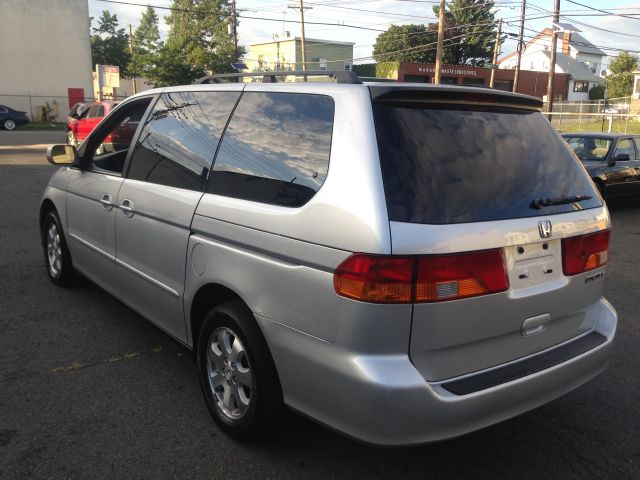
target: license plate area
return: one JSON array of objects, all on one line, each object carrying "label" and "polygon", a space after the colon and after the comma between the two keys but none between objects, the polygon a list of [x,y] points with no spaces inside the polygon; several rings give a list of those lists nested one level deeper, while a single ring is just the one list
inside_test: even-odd
[{"label": "license plate area", "polygon": [[516,291],[527,289],[556,282],[562,278],[562,253],[560,239],[505,247],[505,253],[511,290]]}]

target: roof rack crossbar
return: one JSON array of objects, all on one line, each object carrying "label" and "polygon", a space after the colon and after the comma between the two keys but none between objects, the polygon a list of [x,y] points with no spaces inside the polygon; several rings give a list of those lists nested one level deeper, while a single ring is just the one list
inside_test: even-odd
[{"label": "roof rack crossbar", "polygon": [[346,84],[360,84],[362,83],[357,75],[353,71],[341,70],[332,71],[316,70],[306,71],[297,70],[293,71],[279,71],[259,72],[243,73],[221,74],[211,75],[203,77],[193,82],[193,84],[220,83],[220,79],[225,79],[249,77],[262,77],[263,83],[276,83],[276,77],[293,76],[328,76],[335,79],[337,83]]}]

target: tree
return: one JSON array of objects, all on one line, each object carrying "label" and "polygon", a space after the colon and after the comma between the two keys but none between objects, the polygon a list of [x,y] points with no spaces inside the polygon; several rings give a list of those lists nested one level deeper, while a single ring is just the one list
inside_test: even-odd
[{"label": "tree", "polygon": [[132,40],[132,47],[133,53],[129,67],[129,74],[133,77],[144,77],[149,78],[153,75],[153,71],[157,66],[159,52],[163,45],[160,39],[158,24],[158,17],[151,6],[147,6],[147,10],[143,12],[140,22],[133,35]]},{"label": "tree", "polygon": [[[231,0],[173,0],[171,14],[165,18],[170,27],[170,31],[167,40],[158,57],[157,71],[152,78],[157,85],[188,83],[206,74],[234,72],[232,65],[236,56],[231,30],[233,20]],[[238,50],[238,57],[245,52],[241,46]]]},{"label": "tree", "polygon": [[379,34],[374,45],[373,51],[373,55],[376,60],[380,62],[388,61],[401,62],[409,62],[432,63],[435,58],[435,48],[432,48],[435,41],[437,41],[437,36],[424,25],[409,24],[411,25],[391,25],[386,32]]},{"label": "tree", "polygon": [[[445,13],[443,63],[452,64],[468,64],[481,66],[492,58],[497,23],[492,12],[494,2],[482,0],[452,0]],[[435,59],[438,23],[430,23],[426,25],[416,25],[392,26],[377,37],[373,52],[377,61],[411,62],[434,63]],[[439,14],[439,6],[433,6],[435,16]]]},{"label": "tree", "polygon": [[92,59],[94,64],[109,65],[119,66],[122,76],[127,77],[127,71],[130,60],[130,54],[128,50],[128,36],[123,28],[118,29],[118,20],[116,15],[111,15],[106,9],[98,20],[98,26],[92,28],[91,43]]},{"label": "tree", "polygon": [[[495,31],[497,24],[493,11],[494,5],[493,1],[477,0],[452,0],[445,14],[445,47],[443,55],[446,59],[445,63],[461,65],[469,65],[482,66],[492,58],[495,39]],[[439,6],[434,6],[433,11],[437,15],[439,11]]]},{"label": "tree", "polygon": [[638,57],[628,52],[624,51],[615,58],[610,61],[608,69],[611,73],[606,76],[608,93],[609,98],[614,98],[631,96],[633,92],[633,87],[634,77],[633,73],[638,67]]}]

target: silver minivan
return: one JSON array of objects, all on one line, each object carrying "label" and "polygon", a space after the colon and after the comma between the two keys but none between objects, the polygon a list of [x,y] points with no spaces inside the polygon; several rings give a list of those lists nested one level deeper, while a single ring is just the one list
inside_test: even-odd
[{"label": "silver minivan", "polygon": [[273,82],[271,74],[261,83],[205,83],[147,91],[123,101],[78,148],[60,145],[49,147],[49,162],[60,165],[45,191],[39,216],[47,271],[54,284],[68,285],[79,271],[195,352],[203,395],[214,419],[224,431],[244,439],[276,429],[285,405],[355,439],[378,445],[419,444],[457,436],[518,415],[571,391],[605,370],[617,323],[616,311],[602,296],[611,225],[608,209],[582,166],[541,113],[540,99],[487,89],[443,85],[362,83],[350,72],[340,72],[336,82]]}]

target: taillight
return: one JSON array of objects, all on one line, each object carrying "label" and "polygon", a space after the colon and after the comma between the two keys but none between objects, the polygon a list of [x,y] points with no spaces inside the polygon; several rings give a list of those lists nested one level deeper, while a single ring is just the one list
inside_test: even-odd
[{"label": "taillight", "polygon": [[463,254],[419,257],[417,259],[417,274],[415,302],[430,302],[475,296],[505,291],[509,288],[508,276],[502,250],[490,250]]},{"label": "taillight", "polygon": [[414,263],[413,258],[384,256],[372,256],[360,254],[355,254],[345,260],[336,270],[334,276],[334,289],[340,295],[359,300],[376,303],[411,303],[412,297],[414,270]]},{"label": "taillight", "polygon": [[503,252],[499,249],[495,250],[449,255],[421,256],[402,257],[396,256],[376,256],[361,254],[355,254],[345,260],[336,270],[334,276],[334,288],[339,295],[366,302],[377,303],[397,303],[436,302],[500,292],[508,289],[509,285]]},{"label": "taillight", "polygon": [[606,265],[608,258],[608,248],[610,237],[610,230],[606,230],[594,234],[590,234],[566,238],[562,239],[563,263],[563,270],[564,274],[569,276],[578,274],[592,270],[600,267]]}]

